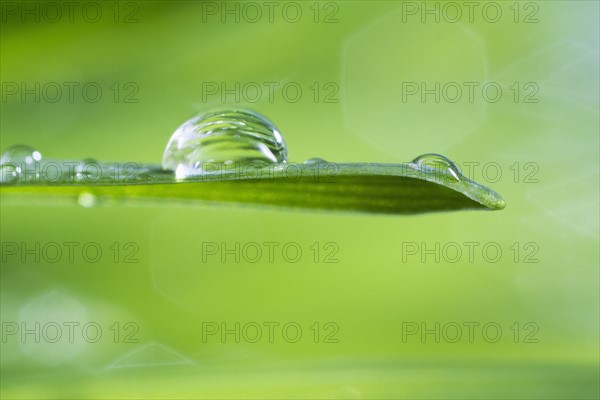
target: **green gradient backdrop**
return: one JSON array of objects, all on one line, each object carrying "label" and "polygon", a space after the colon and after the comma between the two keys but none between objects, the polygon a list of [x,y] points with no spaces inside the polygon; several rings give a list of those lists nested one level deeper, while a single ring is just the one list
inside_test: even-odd
[{"label": "green gradient backdrop", "polygon": [[[107,254],[97,263],[37,262],[31,257],[5,256],[0,270],[2,324],[14,322],[97,322],[103,329],[102,341],[87,344],[79,335],[73,343],[35,343],[32,337],[6,336],[1,343],[2,397],[286,397],[307,398],[598,398],[599,347],[598,200],[599,122],[598,1],[495,2],[504,14],[493,24],[481,12],[487,3],[478,3],[471,23],[464,3],[458,3],[464,14],[457,24],[445,21],[455,15],[438,3],[440,22],[421,11],[435,3],[380,1],[321,2],[318,23],[314,23],[314,2],[296,2],[304,14],[297,24],[284,20],[279,3],[271,23],[265,14],[257,24],[205,12],[217,2],[118,2],[119,22],[131,11],[138,23],[114,23],[114,2],[99,3],[104,14],[99,23],[89,23],[78,13],[57,23],[9,14],[3,1],[1,36],[1,149],[20,143],[33,145],[50,158],[159,162],[170,134],[182,122],[204,107],[249,106],[270,117],[286,136],[291,162],[317,156],[339,162],[405,162],[424,152],[441,152],[463,166],[479,162],[470,177],[502,193],[509,205],[501,212],[466,212],[404,217],[287,212],[201,206],[83,207],[1,206],[2,243],[98,242],[105,251],[113,243],[136,242],[138,264],[116,263]],[[263,257],[258,263],[211,258],[202,262],[202,243],[297,242],[305,252],[297,264]],[[202,341],[203,323],[298,322],[304,332],[296,344],[281,339],[236,342],[231,334],[223,344],[216,335]],[[406,82],[447,82],[497,83],[504,91],[498,102],[485,101],[477,90],[473,101],[435,102],[433,95],[402,98]],[[455,322],[497,323],[503,330],[499,342],[491,343],[478,334],[471,344],[464,332],[458,343],[415,335],[403,340],[405,322],[427,323],[428,328]],[[77,90],[74,102],[7,94],[7,82],[45,85],[49,82],[97,82],[104,90],[99,102],[86,102]],[[256,104],[205,93],[206,82],[223,82],[230,87],[256,82],[266,91]],[[458,242],[464,253],[458,261],[406,255],[403,250],[408,241],[432,248]],[[303,88],[303,96],[293,104],[278,89],[270,101],[263,82],[294,83]],[[338,263],[314,263],[309,245],[336,242]],[[114,343],[110,325],[134,321],[139,343]],[[313,343],[312,323],[337,323],[336,343]],[[114,102],[110,85],[135,83],[137,103]],[[504,251],[497,262],[487,262],[480,252],[485,243],[497,243]],[[534,343],[523,343],[528,321],[539,327]],[[536,103],[523,102],[527,82],[537,86]],[[464,242],[481,243],[471,262]],[[332,103],[322,101],[331,88],[339,88]],[[510,327],[517,321],[521,325],[518,344]],[[321,89],[316,103],[310,87],[316,81]],[[516,81],[521,89],[518,103],[510,88]],[[537,262],[524,263],[534,248]],[[331,11],[338,22],[322,23]],[[516,260],[512,247],[516,241],[520,250]]]}]

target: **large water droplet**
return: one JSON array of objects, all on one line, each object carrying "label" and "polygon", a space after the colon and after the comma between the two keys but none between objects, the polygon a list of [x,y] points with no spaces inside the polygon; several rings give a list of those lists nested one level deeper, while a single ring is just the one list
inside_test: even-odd
[{"label": "large water droplet", "polygon": [[171,137],[164,152],[162,163],[163,168],[175,171],[178,178],[205,174],[204,164],[213,164],[213,168],[207,168],[214,170],[214,164],[228,165],[233,164],[263,163],[274,164],[287,162],[287,150],[283,137],[272,123],[264,117],[254,112],[242,110],[226,110],[199,115],[187,121],[178,128]]},{"label": "large water droplet", "polygon": [[30,146],[24,145],[15,145],[5,151],[0,158],[0,183],[7,184],[15,183],[21,176],[28,180],[38,180],[40,176],[39,162],[43,159],[41,153]]},{"label": "large water droplet", "polygon": [[448,174],[457,181],[461,181],[462,174],[458,166],[448,158],[439,154],[431,153],[427,153],[419,156],[412,161],[420,170],[427,172],[434,172],[438,171]]}]

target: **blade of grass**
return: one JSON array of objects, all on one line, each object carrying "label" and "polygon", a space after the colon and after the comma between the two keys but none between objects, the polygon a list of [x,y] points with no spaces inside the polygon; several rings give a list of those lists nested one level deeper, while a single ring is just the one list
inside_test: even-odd
[{"label": "blade of grass", "polygon": [[392,214],[412,214],[429,212],[471,209],[502,209],[505,203],[498,194],[463,177],[460,182],[438,171],[434,174],[416,170],[411,164],[336,164],[328,163],[319,165],[296,164],[293,168],[249,169],[241,173],[223,173],[203,175],[184,179],[176,179],[172,172],[161,171],[157,166],[145,167],[146,173],[114,180],[100,179],[96,182],[75,183],[63,180],[55,183],[41,182],[26,183],[9,186],[4,184],[0,189],[3,202],[13,200],[17,202],[39,199],[61,199],[71,201],[82,195],[95,199],[100,204],[104,201],[123,201],[172,203],[177,202],[199,202],[213,204],[233,204],[302,209],[312,209]]}]

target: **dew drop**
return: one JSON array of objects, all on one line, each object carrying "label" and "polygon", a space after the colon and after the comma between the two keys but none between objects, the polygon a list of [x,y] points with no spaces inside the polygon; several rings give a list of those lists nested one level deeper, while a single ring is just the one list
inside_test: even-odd
[{"label": "dew drop", "polygon": [[78,201],[79,205],[84,206],[82,207],[89,208],[94,207],[97,203],[97,198],[93,194],[86,192],[82,193],[78,196]]},{"label": "dew drop", "polygon": [[13,163],[20,164],[31,165],[42,160],[42,156],[40,152],[34,149],[33,147],[25,145],[16,145],[11,147],[4,152],[0,158],[0,164]]},{"label": "dew drop", "polygon": [[427,172],[431,172],[440,171],[448,174],[452,177],[457,181],[461,181],[462,174],[458,166],[453,162],[449,159],[444,156],[438,154],[432,153],[427,153],[419,156],[412,161],[419,169]]},{"label": "dew drop", "polygon": [[101,167],[98,161],[92,158],[86,158],[78,163],[78,164],[75,168],[75,180],[80,182],[85,181],[95,182],[101,177],[102,173]]},{"label": "dew drop", "polygon": [[42,159],[41,153],[30,146],[24,145],[15,145],[5,151],[0,158],[0,182],[4,184],[9,184],[16,183],[19,178],[23,176],[28,180],[38,180],[40,176],[40,171],[39,164]]},{"label": "dew drop", "polygon": [[304,164],[326,164],[329,162],[321,158],[311,158],[304,161]]},{"label": "dew drop", "polygon": [[175,171],[177,178],[183,178],[206,173],[204,168],[205,164],[213,164],[210,169],[215,170],[214,164],[221,165],[257,163],[278,164],[287,162],[287,150],[284,139],[274,124],[260,114],[250,111],[235,109],[202,114],[183,123],[172,135],[166,147],[161,164],[164,169]]}]

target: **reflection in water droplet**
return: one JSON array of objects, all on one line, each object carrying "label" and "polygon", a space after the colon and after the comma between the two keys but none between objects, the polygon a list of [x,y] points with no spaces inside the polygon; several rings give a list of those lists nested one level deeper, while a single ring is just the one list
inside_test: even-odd
[{"label": "reflection in water droplet", "polygon": [[86,192],[79,194],[78,201],[79,205],[84,206],[82,207],[89,208],[94,207],[97,203],[97,198],[93,194]]},{"label": "reflection in water droplet", "polygon": [[326,164],[329,163],[325,160],[321,158],[311,158],[304,161],[304,164]]},{"label": "reflection in water droplet", "polygon": [[428,170],[441,171],[449,174],[457,181],[461,181],[462,174],[458,166],[453,162],[444,156],[437,154],[433,153],[424,154],[419,156],[412,161],[412,163],[416,164],[419,169],[424,170]]},{"label": "reflection in water droplet", "polygon": [[164,152],[162,163],[164,169],[175,171],[177,178],[184,178],[190,176],[205,174],[203,164],[217,164],[225,165],[255,163],[275,164],[287,162],[287,151],[284,139],[275,126],[264,117],[251,111],[235,110],[227,110],[199,115],[187,121],[178,128],[171,137]]},{"label": "reflection in water droplet", "polygon": [[7,184],[16,183],[20,177],[24,177],[24,180],[31,181],[38,181],[40,174],[40,167],[39,163],[42,159],[41,153],[30,146],[22,145],[15,145],[4,152],[0,158],[0,183]]}]

